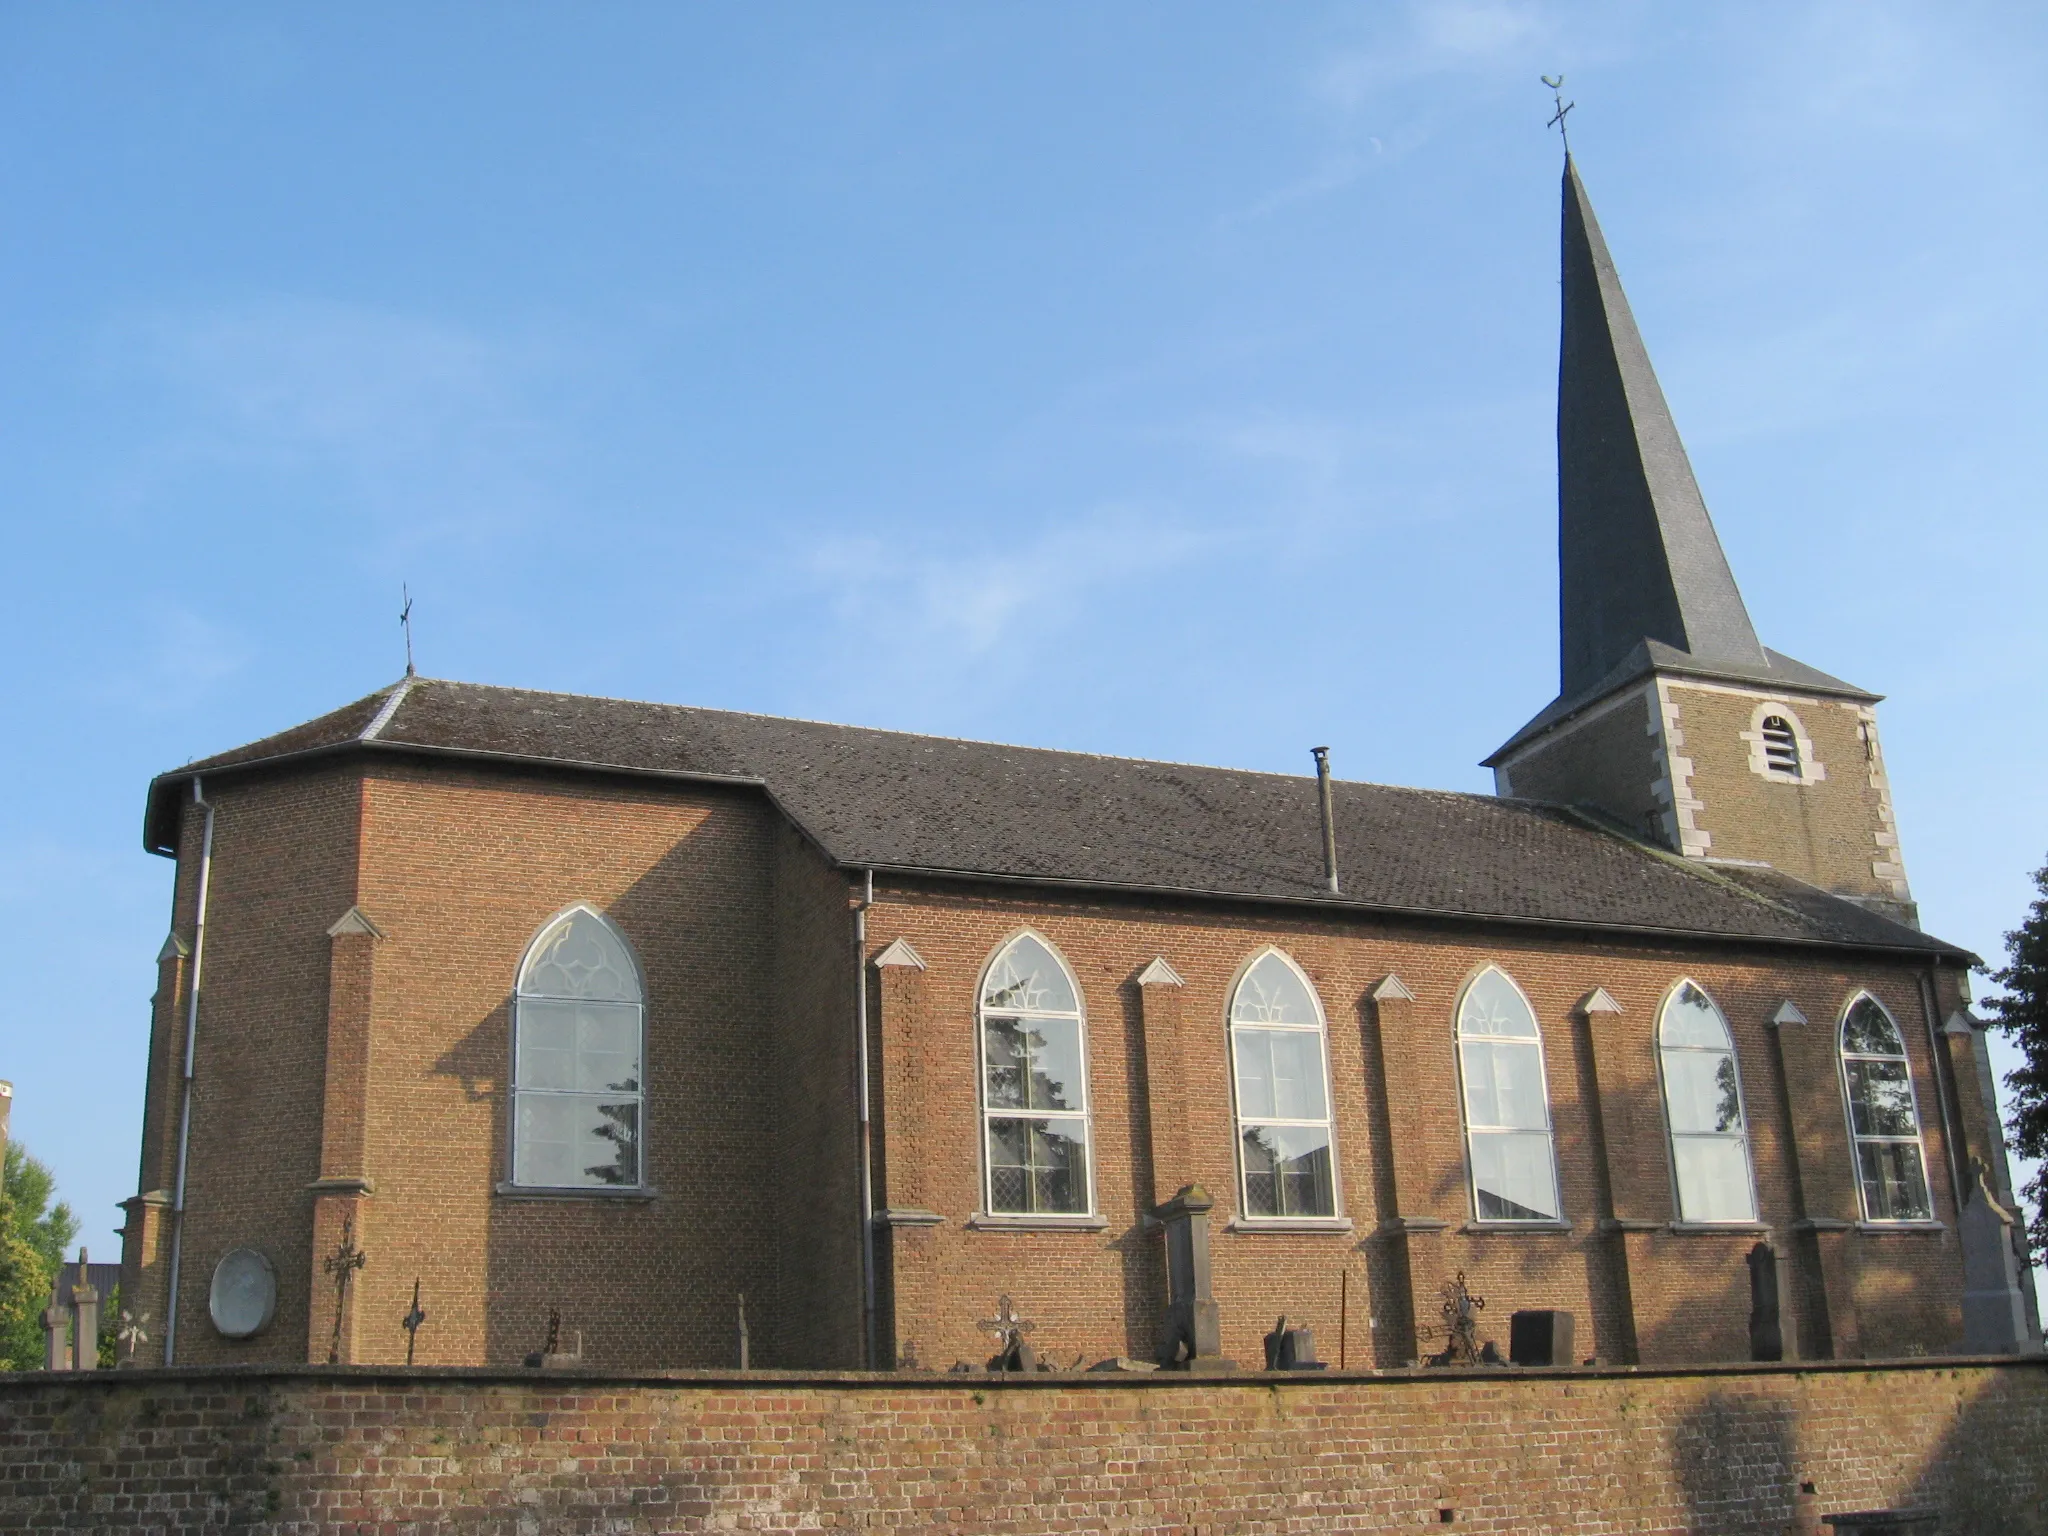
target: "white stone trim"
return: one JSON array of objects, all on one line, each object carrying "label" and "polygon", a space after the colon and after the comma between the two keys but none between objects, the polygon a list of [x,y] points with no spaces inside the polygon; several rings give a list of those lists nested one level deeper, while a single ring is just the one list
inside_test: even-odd
[{"label": "white stone trim", "polygon": [[1877,732],[1875,709],[1867,705],[1843,704],[1855,719],[1858,738],[1864,743],[1869,787],[1876,797],[1877,825],[1873,833],[1874,851],[1872,874],[1878,881],[1888,887],[1897,901],[1910,902],[1912,898],[1900,849],[1888,780]]},{"label": "white stone trim", "polygon": [[[1826,766],[1819,760],[1811,737],[1797,712],[1789,702],[1779,697],[1766,695],[1752,711],[1749,729],[1738,733],[1739,738],[1749,744],[1749,770],[1766,781],[1798,787],[1826,780]],[[1762,724],[1769,715],[1783,719],[1791,728],[1798,757],[1799,773],[1788,776],[1773,769],[1769,764]]]},{"label": "white stone trim", "polygon": [[878,968],[902,967],[922,971],[927,969],[926,963],[907,939],[898,938],[876,955],[871,963]]},{"label": "white stone trim", "polygon": [[1184,978],[1162,957],[1155,957],[1137,977],[1137,984],[1141,987],[1160,985],[1179,987],[1184,985]]},{"label": "white stone trim", "polygon": [[1702,858],[1712,845],[1711,835],[1699,824],[1698,815],[1706,806],[1693,793],[1691,782],[1693,766],[1691,758],[1679,755],[1677,749],[1685,744],[1679,706],[1673,695],[1674,684],[1683,686],[1683,679],[1668,679],[1660,675],[1655,680],[1655,702],[1652,731],[1661,732],[1665,775],[1652,785],[1653,794],[1666,801],[1670,808],[1664,815],[1670,842],[1685,858]]}]

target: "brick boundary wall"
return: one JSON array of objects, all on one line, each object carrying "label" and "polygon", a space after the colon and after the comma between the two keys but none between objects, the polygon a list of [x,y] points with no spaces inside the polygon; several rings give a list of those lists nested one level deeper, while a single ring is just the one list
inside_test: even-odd
[{"label": "brick boundary wall", "polygon": [[960,1532],[1159,1531],[1223,1533],[1403,1530],[1425,1525],[1477,1532],[1749,1533],[1794,1530],[1799,1481],[1817,1484],[1817,1510],[1936,1507],[1950,1536],[2048,1532],[2048,1359],[1950,1359],[1674,1369],[1360,1373],[1215,1379],[1099,1373],[1010,1378],[786,1373],[525,1373],[464,1368],[213,1368],[0,1377],[0,1528],[9,1532],[490,1533],[613,1533],[888,1528]]}]

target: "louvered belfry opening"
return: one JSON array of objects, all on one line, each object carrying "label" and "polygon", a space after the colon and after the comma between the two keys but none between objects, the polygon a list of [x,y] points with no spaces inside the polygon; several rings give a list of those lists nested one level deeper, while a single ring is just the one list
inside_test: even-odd
[{"label": "louvered belfry opening", "polygon": [[1766,764],[1771,772],[1794,778],[1799,777],[1801,772],[1800,757],[1795,733],[1786,719],[1775,715],[1765,717],[1761,726]]}]

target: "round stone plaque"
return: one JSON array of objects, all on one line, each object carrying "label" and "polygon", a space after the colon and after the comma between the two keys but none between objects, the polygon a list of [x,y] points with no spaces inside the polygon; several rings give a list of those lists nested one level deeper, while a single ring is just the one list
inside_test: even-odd
[{"label": "round stone plaque", "polygon": [[278,1292],[273,1265],[263,1253],[244,1247],[230,1252],[219,1261],[213,1276],[209,1299],[210,1318],[218,1332],[229,1338],[248,1338],[258,1333],[272,1321]]}]

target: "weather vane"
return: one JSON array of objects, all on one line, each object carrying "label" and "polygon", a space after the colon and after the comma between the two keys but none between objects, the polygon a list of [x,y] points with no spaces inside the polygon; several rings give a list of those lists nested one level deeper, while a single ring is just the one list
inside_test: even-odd
[{"label": "weather vane", "polygon": [[410,617],[412,606],[408,587],[402,583],[402,608],[399,620],[404,636],[406,655],[406,677],[416,676],[415,671]]},{"label": "weather vane", "polygon": [[1553,89],[1556,108],[1554,115],[1546,125],[1558,128],[1567,156],[1570,155],[1567,124],[1566,119],[1577,103],[1565,103],[1561,92],[1564,76],[1552,77],[1545,75],[1539,77],[1545,85]]}]

